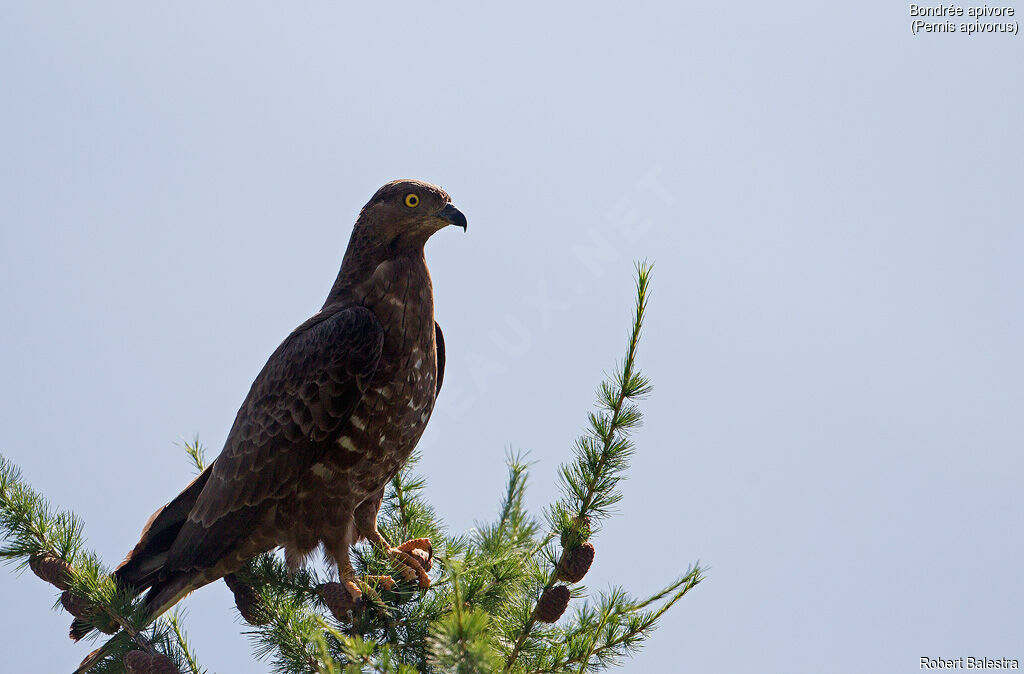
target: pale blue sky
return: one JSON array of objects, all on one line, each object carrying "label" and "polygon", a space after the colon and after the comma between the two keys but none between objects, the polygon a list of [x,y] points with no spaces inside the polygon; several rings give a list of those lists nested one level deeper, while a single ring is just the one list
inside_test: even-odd
[{"label": "pale blue sky", "polygon": [[[0,8],[0,379],[0,450],[20,465],[34,486],[84,517],[89,544],[112,565],[132,546],[146,518],[190,479],[176,440],[198,433],[216,452],[252,379],[281,338],[319,307],[336,273],[355,213],[381,183],[403,176],[442,184],[469,218],[469,232],[442,231],[427,247],[449,353],[445,390],[422,443],[429,497],[456,532],[494,513],[506,447],[529,450],[536,461],[529,501],[537,511],[555,495],[554,474],[583,423],[601,374],[621,354],[630,307],[632,260],[647,257],[657,263],[642,363],[656,385],[619,516],[601,534],[589,584],[652,591],[698,558],[712,567],[707,581],[671,612],[650,645],[622,672],[916,672],[921,655],[1023,657],[1024,581],[1020,572],[1024,414],[1022,225],[1024,41],[1014,36],[913,35],[904,3],[543,4],[496,7],[424,3],[352,8],[340,3],[102,3],[4,2]],[[66,639],[67,622],[44,583],[0,572],[0,643],[4,671],[67,671],[90,649]],[[189,597],[190,629],[204,665],[221,674],[255,670],[222,583]]]}]

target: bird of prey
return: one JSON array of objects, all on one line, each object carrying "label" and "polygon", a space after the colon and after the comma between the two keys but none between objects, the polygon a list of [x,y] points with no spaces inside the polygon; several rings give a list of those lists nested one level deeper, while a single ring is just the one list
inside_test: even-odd
[{"label": "bird of prey", "polygon": [[[191,591],[240,569],[251,557],[281,546],[290,565],[297,566],[321,544],[355,601],[360,595],[348,548],[363,538],[386,553],[406,578],[427,587],[431,580],[409,545],[394,546],[378,532],[376,520],[386,484],[405,463],[427,425],[443,380],[445,355],[443,335],[434,319],[432,286],[423,251],[427,238],[448,225],[467,226],[466,219],[440,187],[416,180],[397,180],[382,186],[359,213],[338,275],[321,310],[295,329],[271,355],[239,409],[222,452],[183,492],[149,518],[138,543],[113,574],[118,582],[138,593],[144,592],[148,617],[153,620]],[[80,638],[91,628],[78,620],[72,627],[72,638]],[[429,550],[429,542],[412,544]]]}]

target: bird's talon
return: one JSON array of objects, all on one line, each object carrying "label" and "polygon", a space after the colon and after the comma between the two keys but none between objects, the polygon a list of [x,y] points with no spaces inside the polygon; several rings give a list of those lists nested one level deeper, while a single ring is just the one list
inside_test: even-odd
[{"label": "bird's talon", "polygon": [[404,552],[410,552],[414,550],[422,550],[427,552],[428,556],[432,557],[432,546],[429,538],[418,538],[416,539],[411,539],[398,546],[398,549]]},{"label": "bird's talon", "polygon": [[428,551],[420,549],[414,549],[408,553],[413,556],[424,570],[429,573],[432,567],[432,558]]},{"label": "bird's talon", "polygon": [[[403,546],[388,549],[388,554],[397,567],[406,581],[417,583],[422,588],[426,588],[430,586],[431,582],[427,570],[429,567],[416,555],[401,548],[407,544],[403,544]],[[422,550],[422,548],[414,548],[413,551]]]},{"label": "bird's talon", "polygon": [[380,576],[364,576],[365,581],[376,585],[385,591],[390,591],[395,587],[396,582],[391,575],[382,575]]},{"label": "bird's talon", "polygon": [[406,553],[413,557],[424,571],[429,572],[432,567],[432,562],[433,554],[432,545],[429,538],[419,538],[409,540],[398,546],[398,550]]}]

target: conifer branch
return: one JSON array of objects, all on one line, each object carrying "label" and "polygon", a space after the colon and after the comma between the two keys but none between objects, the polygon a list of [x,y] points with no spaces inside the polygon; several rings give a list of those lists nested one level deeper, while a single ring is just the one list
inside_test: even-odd
[{"label": "conifer branch", "polygon": [[200,441],[198,435],[195,435],[192,441],[183,441],[181,445],[190,459],[192,463],[197,475],[202,473],[206,469],[207,465],[205,454],[205,448]]},{"label": "conifer branch", "polygon": [[[19,570],[36,563],[35,574],[64,590],[61,600],[54,605],[71,606],[81,612],[77,619],[101,631],[118,632],[90,657],[93,672],[121,671],[120,659],[128,650],[139,649],[151,655],[166,655],[180,668],[185,659],[177,643],[169,637],[165,621],[146,626],[144,606],[130,592],[117,586],[97,556],[83,548],[82,523],[74,514],[67,511],[55,511],[47,500],[35,491],[23,480],[20,470],[4,457],[0,455],[0,538],[5,543],[0,550],[0,560],[17,564]],[[47,560],[45,569],[38,560]],[[61,569],[55,577],[51,569]]]},{"label": "conifer branch", "polygon": [[[657,593],[638,601],[619,588],[590,596],[580,582],[594,559],[593,534],[622,498],[619,488],[634,449],[630,434],[643,420],[637,402],[651,390],[635,363],[648,297],[650,266],[637,266],[636,301],[625,357],[598,390],[596,410],[588,415],[586,429],[573,446],[571,460],[559,467],[560,498],[545,511],[546,527],[524,507],[530,465],[523,455],[508,453],[506,482],[494,516],[463,535],[449,535],[425,495],[425,480],[414,473],[417,455],[387,484],[377,521],[381,533],[394,544],[409,538],[430,538],[433,551],[432,585],[427,590],[401,579],[396,583],[361,581],[362,600],[351,606],[332,591],[340,588],[331,575],[312,568],[290,569],[279,551],[259,555],[226,579],[259,659],[267,660],[276,673],[465,674],[537,674],[599,671],[614,666],[635,652],[654,630],[662,615],[702,580],[704,570],[697,565]],[[97,609],[83,614],[90,625],[116,633],[90,658],[92,674],[123,674],[125,654],[131,651],[168,655],[182,674],[203,674],[176,612],[147,625],[143,602],[113,582],[100,560],[82,548],[82,523],[70,513],[54,512],[45,499],[27,487],[15,467],[0,456],[0,559],[21,564]],[[353,566],[361,577],[393,573],[392,561],[378,550],[364,545],[352,549]],[[195,438],[182,444],[197,473],[207,469],[204,446]],[[575,602],[568,618],[561,619],[569,603]]]},{"label": "conifer branch", "polygon": [[[635,309],[626,354],[615,376],[601,384],[598,395],[599,412],[588,414],[589,431],[577,440],[574,448],[575,460],[561,467],[559,472],[564,497],[550,509],[549,519],[553,530],[541,544],[545,550],[558,531],[563,541],[563,552],[552,556],[551,567],[539,596],[541,597],[555,586],[565,550],[577,548],[590,536],[591,522],[607,517],[621,496],[616,486],[622,478],[634,449],[627,433],[641,424],[641,410],[632,402],[647,395],[651,390],[650,382],[636,369],[636,356],[647,305],[651,266],[641,262],[637,267]],[[514,645],[505,662],[504,672],[511,672],[537,621],[534,611],[520,629]]]},{"label": "conifer branch", "polygon": [[179,649],[187,664],[192,674],[205,674],[206,670],[202,668],[198,665],[195,653],[188,641],[181,622],[181,611],[175,610],[169,614],[167,621],[177,642]]},{"label": "conifer branch", "polygon": [[433,624],[428,639],[428,663],[439,672],[456,672],[468,674],[492,672],[499,666],[496,654],[490,643],[488,614],[482,609],[473,607],[466,602],[462,589],[464,567],[461,560],[449,559],[447,566],[451,578],[452,596],[452,610],[449,615]]}]

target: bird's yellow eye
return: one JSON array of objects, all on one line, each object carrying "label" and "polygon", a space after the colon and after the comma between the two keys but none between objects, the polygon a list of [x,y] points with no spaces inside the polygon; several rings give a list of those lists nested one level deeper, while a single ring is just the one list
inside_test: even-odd
[{"label": "bird's yellow eye", "polygon": [[405,203],[409,208],[414,208],[418,205],[420,200],[417,194],[411,193],[406,195],[405,199]]}]

